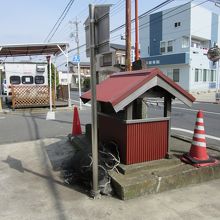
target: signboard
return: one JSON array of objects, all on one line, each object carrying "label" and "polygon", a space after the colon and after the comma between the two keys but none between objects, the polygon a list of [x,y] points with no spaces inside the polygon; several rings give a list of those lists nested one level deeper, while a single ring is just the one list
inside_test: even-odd
[{"label": "signboard", "polygon": [[73,58],[73,61],[76,62],[80,62],[80,56],[79,55],[75,55]]},{"label": "signboard", "polygon": [[[109,41],[110,37],[110,27],[109,16],[110,6],[112,5],[97,5],[96,4],[94,13],[95,15],[95,53],[96,55],[99,54],[106,52],[108,52],[110,49]],[[88,16],[84,24],[85,25],[86,43],[86,56],[89,57],[90,57],[90,30],[89,25],[90,27],[90,20]]]}]

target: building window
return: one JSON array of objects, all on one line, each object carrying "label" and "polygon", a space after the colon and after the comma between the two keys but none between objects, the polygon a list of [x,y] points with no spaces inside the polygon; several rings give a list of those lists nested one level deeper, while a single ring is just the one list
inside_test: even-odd
[{"label": "building window", "polygon": [[203,82],[206,82],[207,80],[207,73],[208,73],[207,69],[203,69]]},{"label": "building window", "polygon": [[211,70],[210,82],[211,81],[212,82],[216,81],[216,71],[215,70]]},{"label": "building window", "polygon": [[181,22],[175,22],[174,25],[175,28],[181,26]]},{"label": "building window", "polygon": [[112,66],[112,53],[107,53],[109,54],[103,54],[100,58],[100,67],[111,66]]},{"label": "building window", "polygon": [[184,36],[183,38],[182,36],[182,48],[188,48],[189,46],[189,37]]},{"label": "building window", "polygon": [[35,76],[35,84],[44,84],[44,76]]},{"label": "building window", "polygon": [[170,69],[168,72],[167,70],[167,76],[172,79],[173,79],[173,73]]},{"label": "building window", "polygon": [[191,47],[196,48],[200,48],[201,47],[201,43],[197,41],[191,41]]},{"label": "building window", "polygon": [[179,69],[173,69],[173,81],[175,82],[179,82]]},{"label": "building window", "polygon": [[172,52],[173,50],[173,41],[168,41],[167,50],[167,52]]},{"label": "building window", "polygon": [[165,53],[166,51],[166,43],[163,41],[161,41],[160,44],[160,51],[161,53]]},{"label": "building window", "polygon": [[156,60],[156,64],[160,64],[160,60]]},{"label": "building window", "polygon": [[22,76],[22,84],[33,84],[33,76]]},{"label": "building window", "polygon": [[111,66],[112,64],[112,53],[108,53],[110,54],[104,54],[103,57],[103,66]]},{"label": "building window", "polygon": [[15,84],[13,85],[20,84],[21,81],[20,76],[11,76],[10,79],[10,84]]},{"label": "building window", "polygon": [[195,68],[195,82],[197,82],[201,81],[202,77],[201,75],[202,71],[201,69]]}]

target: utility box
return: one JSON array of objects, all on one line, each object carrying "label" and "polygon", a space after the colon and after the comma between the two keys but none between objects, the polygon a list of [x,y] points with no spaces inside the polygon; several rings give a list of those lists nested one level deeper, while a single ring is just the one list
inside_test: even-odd
[{"label": "utility box", "polygon": [[[165,158],[169,151],[170,125],[171,107],[172,99],[177,98],[190,107],[195,99],[195,98],[166,76],[157,68],[153,68],[130,72],[122,72],[114,74],[96,86],[97,100],[99,105],[98,124],[99,143],[103,142],[114,141],[118,145],[120,158],[123,164],[132,164],[161,159]],[[149,118],[147,115],[147,107],[144,101],[150,97],[154,97],[164,98],[164,108],[163,117],[157,118]],[[81,98],[84,103],[88,102],[91,98],[91,92],[87,91]]]}]

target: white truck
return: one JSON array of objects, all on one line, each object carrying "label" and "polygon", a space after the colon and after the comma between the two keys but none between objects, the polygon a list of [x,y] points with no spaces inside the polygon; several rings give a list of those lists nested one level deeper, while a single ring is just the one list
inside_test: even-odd
[{"label": "white truck", "polygon": [[2,94],[6,96],[8,102],[9,100],[10,102],[12,93],[11,92],[11,86],[14,85],[48,85],[48,78],[47,63],[45,62],[30,62],[24,61],[26,62],[7,62],[3,63],[2,78],[1,76],[2,82]]}]

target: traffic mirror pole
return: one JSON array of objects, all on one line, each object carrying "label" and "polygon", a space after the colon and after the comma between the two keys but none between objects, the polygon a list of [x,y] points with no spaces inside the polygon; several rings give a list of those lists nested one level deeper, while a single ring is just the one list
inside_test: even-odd
[{"label": "traffic mirror pole", "polygon": [[97,110],[96,89],[96,78],[95,57],[95,16],[94,14],[95,6],[91,4],[89,6],[90,30],[90,58],[91,78],[91,97],[92,125],[92,158],[93,164],[92,162],[93,180],[93,188],[91,191],[91,195],[93,198],[97,198],[100,196],[100,192],[98,188],[98,143],[97,138],[98,140],[97,133]]}]

